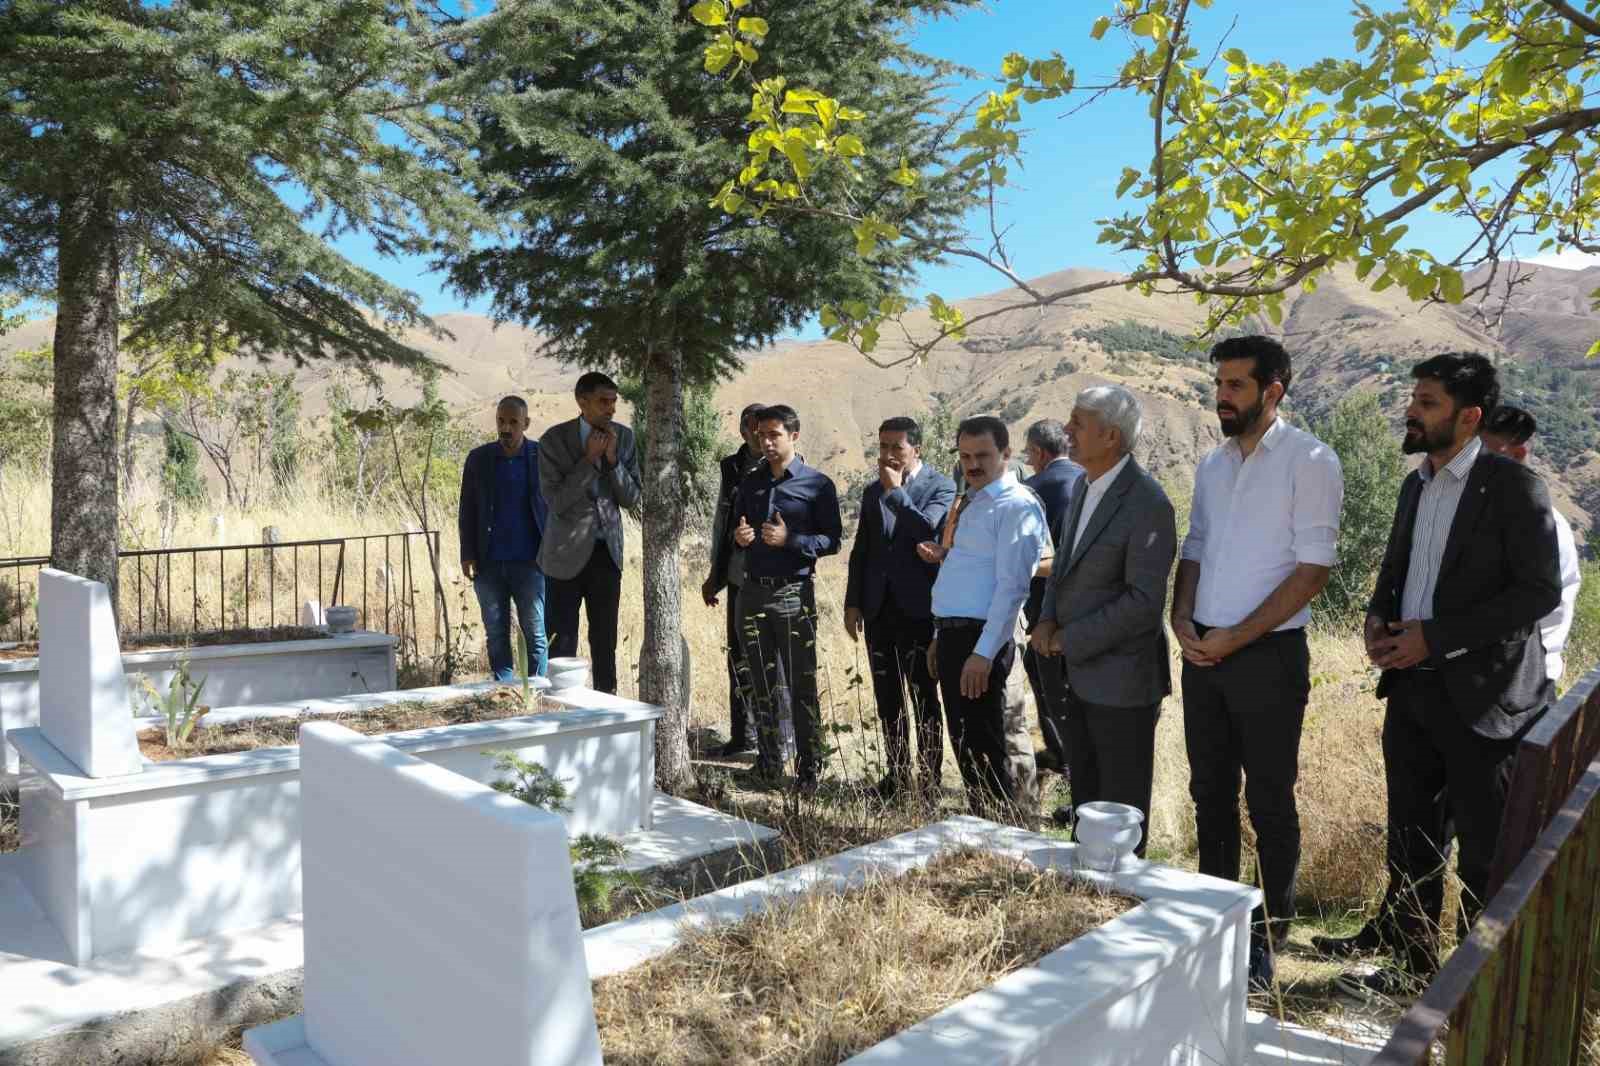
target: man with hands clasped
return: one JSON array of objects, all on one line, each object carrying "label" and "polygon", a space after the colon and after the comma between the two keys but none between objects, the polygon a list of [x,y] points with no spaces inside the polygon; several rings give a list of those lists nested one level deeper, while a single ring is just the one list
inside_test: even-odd
[{"label": "man with hands clasped", "polygon": [[850,555],[844,617],[846,628],[854,641],[865,635],[877,710],[883,729],[887,774],[873,789],[880,798],[890,798],[913,784],[909,720],[916,722],[917,783],[925,793],[939,788],[942,763],[943,733],[936,677],[927,664],[927,650],[933,639],[931,592],[938,569],[917,554],[917,544],[935,539],[956,494],[953,479],[921,462],[922,430],[910,417],[893,417],[880,424],[878,480],[864,488],[857,532]]},{"label": "man with hands clasped", "polygon": [[990,415],[965,419],[958,428],[957,444],[966,490],[947,517],[939,540],[918,544],[918,554],[925,562],[941,564],[932,592],[935,640],[928,653],[930,671],[939,678],[950,736],[973,812],[991,812],[995,805],[1010,806],[1025,798],[1032,778],[1032,751],[1010,751],[1007,714],[1024,714],[1020,701],[1010,710],[1006,697],[1007,684],[1017,653],[1013,635],[1037,565],[1052,548],[1044,510],[1035,494],[1005,468],[1011,454],[1006,423]]},{"label": "man with hands clasped", "polygon": [[795,456],[801,422],[793,408],[782,404],[766,407],[755,415],[757,439],[765,462],[742,481],[735,510],[734,544],[744,555],[744,580],[739,591],[739,630],[753,698],[758,747],[756,775],[771,781],[783,772],[783,725],[792,722],[797,787],[802,793],[814,791],[821,768],[820,708],[816,675],[816,614],[813,578],[817,561],[840,550],[843,524],[833,481]]},{"label": "man with hands clasped", "polygon": [[[1153,780],[1155,732],[1161,701],[1171,690],[1168,649],[1163,622],[1168,579],[1176,549],[1175,510],[1159,485],[1131,456],[1143,422],[1139,401],[1127,388],[1110,384],[1080,391],[1066,427],[1068,455],[1084,469],[1057,538],[1057,552],[1030,641],[1033,652],[1062,663],[1066,684],[1062,722],[1074,806],[1100,799],[1135,806],[1149,816]],[[1144,857],[1149,825],[1135,852]]]},{"label": "man with hands clasped", "polygon": [[1224,442],[1206,455],[1197,466],[1189,532],[1182,545],[1170,619],[1184,656],[1182,679],[1185,736],[1197,822],[1199,872],[1238,881],[1242,854],[1238,796],[1242,771],[1248,812],[1257,837],[1257,867],[1265,901],[1253,918],[1249,981],[1258,989],[1271,985],[1274,947],[1286,938],[1293,911],[1300,850],[1300,826],[1295,797],[1300,739],[1310,688],[1309,653],[1305,629],[1310,619],[1309,603],[1325,585],[1335,560],[1343,491],[1342,468],[1333,449],[1279,417],[1278,408],[1292,380],[1291,359],[1279,343],[1262,335],[1226,339],[1214,347],[1216,407]]},{"label": "man with hands clasped", "polygon": [[1391,951],[1397,964],[1353,979],[1354,985],[1387,995],[1416,988],[1437,969],[1444,878],[1454,836],[1459,838],[1463,913],[1470,922],[1485,904],[1518,740],[1546,708],[1553,694],[1540,626],[1561,600],[1556,526],[1545,484],[1525,466],[1484,446],[1478,434],[1495,410],[1500,392],[1494,365],[1480,354],[1446,353],[1417,364],[1402,450],[1426,457],[1402,484],[1392,530],[1369,605],[1364,634],[1370,660],[1383,671],[1376,694],[1387,701],[1382,737],[1388,804],[1387,847],[1389,883],[1377,915],[1351,938],[1313,938],[1313,947],[1337,957],[1372,951]]}]

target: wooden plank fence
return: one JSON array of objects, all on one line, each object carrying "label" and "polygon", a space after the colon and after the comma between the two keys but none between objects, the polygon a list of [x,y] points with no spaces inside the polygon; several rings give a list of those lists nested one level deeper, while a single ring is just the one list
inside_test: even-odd
[{"label": "wooden plank fence", "polygon": [[1600,866],[1600,668],[1592,669],[1520,742],[1514,766],[1506,822],[1499,841],[1488,903],[1465,942],[1455,951],[1415,1005],[1404,1016],[1371,1066],[1425,1066],[1434,1061],[1436,1043],[1442,1043],[1446,1066],[1579,1066],[1585,1004],[1594,954]]}]

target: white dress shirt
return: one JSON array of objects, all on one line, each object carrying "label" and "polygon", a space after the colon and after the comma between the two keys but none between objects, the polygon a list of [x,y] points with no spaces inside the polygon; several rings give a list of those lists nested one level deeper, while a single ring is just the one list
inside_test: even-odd
[{"label": "white dress shirt", "polygon": [[1416,470],[1423,483],[1412,531],[1409,564],[1402,596],[1402,620],[1431,620],[1434,616],[1434,601],[1440,570],[1453,521],[1469,475],[1482,449],[1481,439],[1474,437],[1441,471],[1435,472],[1430,461],[1424,461]]},{"label": "white dress shirt", "polygon": [[1086,487],[1086,495],[1071,544],[1074,554],[1098,504],[1131,459],[1131,455],[1126,455],[1108,471],[1092,481],[1085,477]]},{"label": "white dress shirt", "polygon": [[[1201,563],[1193,620],[1208,627],[1234,626],[1250,616],[1300,564],[1330,567],[1334,564],[1343,494],[1342,468],[1334,449],[1278,417],[1246,459],[1236,438],[1229,438],[1203,458],[1197,467],[1189,530],[1182,546],[1181,559]],[[1305,627],[1310,620],[1309,605],[1280,625],[1279,630]]]},{"label": "white dress shirt", "polygon": [[1561,587],[1561,603],[1540,624],[1546,656],[1547,677],[1553,682],[1558,682],[1564,672],[1564,648],[1572,626],[1575,604],[1581,581],[1581,573],[1574,534],[1568,520],[1552,508],[1557,534]]},{"label": "white dress shirt", "polygon": [[1009,472],[973,494],[959,514],[951,549],[943,560],[932,591],[932,612],[936,618],[977,618],[985,621],[974,653],[992,660],[1006,641],[1013,639],[1018,615],[1028,595],[1031,578],[1042,556],[1052,548],[1044,509],[1036,495]]}]

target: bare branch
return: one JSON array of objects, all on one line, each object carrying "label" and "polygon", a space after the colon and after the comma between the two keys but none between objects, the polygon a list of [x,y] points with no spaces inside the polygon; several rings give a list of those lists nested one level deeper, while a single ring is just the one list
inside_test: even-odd
[{"label": "bare branch", "polygon": [[1545,4],[1560,16],[1582,29],[1591,36],[1600,37],[1600,22],[1575,8],[1564,0],[1545,0]]}]

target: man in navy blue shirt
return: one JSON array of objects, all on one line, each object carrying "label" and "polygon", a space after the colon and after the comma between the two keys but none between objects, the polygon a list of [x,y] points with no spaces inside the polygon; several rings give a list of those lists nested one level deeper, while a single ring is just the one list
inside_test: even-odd
[{"label": "man in navy blue shirt", "polygon": [[797,458],[795,450],[801,424],[794,409],[782,404],[766,407],[756,414],[756,435],[765,463],[743,479],[733,515],[735,548],[743,554],[744,580],[739,592],[740,637],[754,705],[758,747],[756,776],[770,780],[781,775],[788,730],[794,738],[797,788],[806,793],[814,791],[821,766],[820,711],[816,673],[816,616],[813,577],[817,560],[840,551],[843,524],[833,481]]},{"label": "man in navy blue shirt", "polygon": [[537,562],[546,520],[546,507],[539,488],[538,444],[525,438],[529,423],[527,403],[519,396],[506,396],[496,407],[497,440],[470,451],[464,466],[458,518],[462,570],[473,582],[483,619],[491,672],[496,681],[512,681],[516,676],[510,640],[510,609],[513,602],[528,649],[530,675],[545,674],[547,649],[543,618],[545,581]]}]

